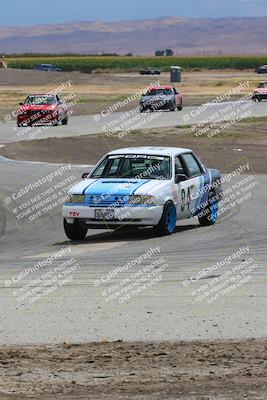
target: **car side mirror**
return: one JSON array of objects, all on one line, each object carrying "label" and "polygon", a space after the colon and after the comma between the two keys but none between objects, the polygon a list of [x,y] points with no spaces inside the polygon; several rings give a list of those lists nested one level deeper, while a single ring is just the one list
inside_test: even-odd
[{"label": "car side mirror", "polygon": [[21,102],[20,101],[19,105],[22,106],[25,104]]},{"label": "car side mirror", "polygon": [[183,174],[176,174],[175,177],[175,183],[178,184],[181,182],[189,180],[187,179],[189,178],[185,175]]},{"label": "car side mirror", "polygon": [[83,173],[81,177],[83,179],[87,179],[89,175],[89,173]]}]

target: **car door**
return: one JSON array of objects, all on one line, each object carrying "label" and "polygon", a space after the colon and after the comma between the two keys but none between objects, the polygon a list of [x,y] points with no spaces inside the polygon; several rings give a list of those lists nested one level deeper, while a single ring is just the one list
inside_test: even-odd
[{"label": "car door", "polygon": [[194,154],[195,153],[189,152],[191,153],[185,153],[176,157],[175,162],[177,173],[186,175],[187,180],[180,182],[177,186],[179,200],[177,214],[181,216],[181,218],[188,218],[192,216],[197,215],[199,211],[205,204],[207,200],[210,187],[211,179],[209,172],[205,168]]},{"label": "car door", "polygon": [[[185,181],[182,181],[178,183],[175,183],[175,189],[176,193],[178,196],[178,201],[176,207],[177,219],[181,219],[188,218],[190,215],[191,190],[194,188],[190,186],[194,184],[192,184],[191,179],[186,179]],[[179,154],[175,158],[175,175],[179,175],[183,176],[184,175],[188,178],[187,171],[183,160]]]},{"label": "car door", "polygon": [[185,153],[180,156],[182,164],[186,172],[186,176],[188,177],[188,183],[185,189],[187,188],[187,193],[181,194],[182,198],[186,197],[185,198],[185,203],[186,211],[189,217],[197,215],[200,211],[202,209],[206,206],[211,186],[212,179],[210,173],[203,165],[193,152],[188,152],[190,153]]}]

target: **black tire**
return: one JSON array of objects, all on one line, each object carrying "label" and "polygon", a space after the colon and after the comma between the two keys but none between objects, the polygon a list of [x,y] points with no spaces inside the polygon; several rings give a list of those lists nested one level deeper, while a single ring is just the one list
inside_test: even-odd
[{"label": "black tire", "polygon": [[64,230],[66,234],[66,235],[70,240],[77,241],[82,240],[86,237],[87,231],[89,229],[80,226],[80,224],[78,220],[75,220],[73,224],[68,224],[65,218],[64,220]]},{"label": "black tire", "polygon": [[[198,219],[201,226],[210,226],[215,224],[218,218],[218,203],[215,192],[210,192],[207,204],[206,206],[201,212],[198,216]],[[216,213],[216,218],[215,216]]]},{"label": "black tire", "polygon": [[68,117],[65,117],[62,121],[62,125],[68,125]]},{"label": "black tire", "polygon": [[170,107],[170,111],[173,112],[175,111],[175,105],[174,104]]},{"label": "black tire", "polygon": [[252,100],[255,102],[261,102],[262,100],[262,98],[260,96],[256,95],[252,97]]},{"label": "black tire", "polygon": [[177,110],[180,111],[184,110],[183,109],[183,106],[181,105],[179,106],[177,106]]},{"label": "black tire", "polygon": [[[176,210],[173,202],[171,201],[169,201],[165,204],[161,219],[160,220],[157,226],[154,227],[155,233],[159,236],[163,236],[170,235],[173,233],[174,233],[176,225]],[[168,223],[168,216],[171,209],[173,209],[175,213],[175,220],[174,227],[172,227],[172,229],[169,228]]]}]

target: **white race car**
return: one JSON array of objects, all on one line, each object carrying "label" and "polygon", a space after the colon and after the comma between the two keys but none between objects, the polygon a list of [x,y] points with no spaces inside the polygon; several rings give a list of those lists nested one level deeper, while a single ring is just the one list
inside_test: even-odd
[{"label": "white race car", "polygon": [[102,158],[90,174],[83,174],[83,180],[72,188],[69,193],[69,201],[63,205],[64,230],[68,238],[72,240],[82,240],[86,236],[88,228],[107,229],[117,229],[121,227],[142,227],[147,226],[154,227],[158,234],[163,235],[172,234],[175,230],[177,220],[185,219],[197,216],[200,224],[205,226],[214,224],[218,217],[218,203],[222,197],[221,178],[218,170],[206,168],[191,149],[166,147],[132,147],[115,150],[109,153]]}]

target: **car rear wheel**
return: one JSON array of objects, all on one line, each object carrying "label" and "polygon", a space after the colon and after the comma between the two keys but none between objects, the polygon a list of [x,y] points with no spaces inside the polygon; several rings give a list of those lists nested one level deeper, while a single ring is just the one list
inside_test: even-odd
[{"label": "car rear wheel", "polygon": [[211,192],[209,195],[208,202],[207,206],[204,208],[198,216],[198,219],[201,226],[207,226],[214,225],[216,222],[218,218],[219,211],[217,198],[214,192]]},{"label": "car rear wheel", "polygon": [[165,204],[162,216],[160,221],[156,227],[155,228],[156,233],[160,236],[169,235],[170,235],[175,231],[176,225],[176,210],[174,205],[172,201],[170,201]]},{"label": "car rear wheel", "polygon": [[180,111],[184,110],[183,109],[183,105],[181,104],[177,106],[177,110]]},{"label": "car rear wheel", "polygon": [[83,240],[86,236],[88,228],[81,227],[81,226],[78,220],[75,220],[73,224],[68,224],[65,218],[64,221],[64,230],[66,235],[69,239],[74,241],[79,240]]},{"label": "car rear wheel", "polygon": [[173,112],[175,111],[175,105],[174,104],[170,107],[170,111]]}]

